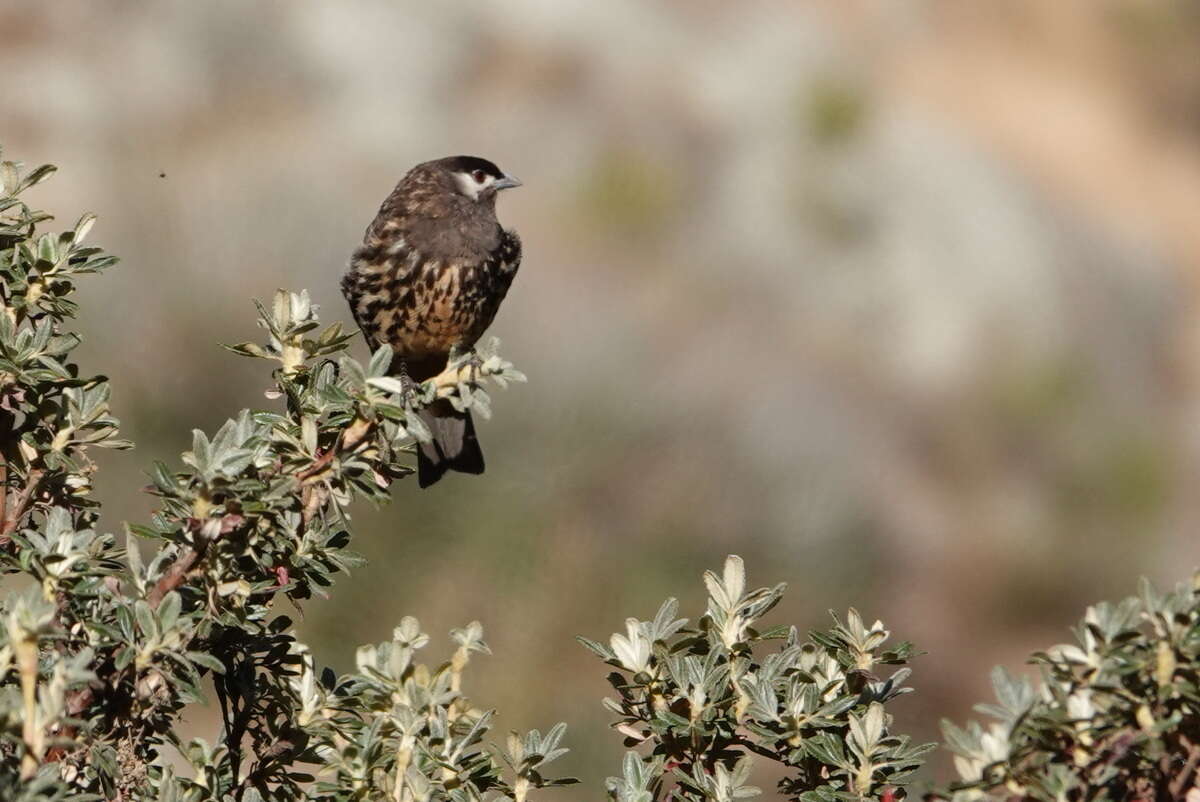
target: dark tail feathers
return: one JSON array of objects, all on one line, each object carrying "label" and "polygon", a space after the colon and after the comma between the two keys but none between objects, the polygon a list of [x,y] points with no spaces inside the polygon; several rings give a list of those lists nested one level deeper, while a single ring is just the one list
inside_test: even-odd
[{"label": "dark tail feathers", "polygon": [[421,488],[428,487],[436,482],[449,470],[472,474],[484,473],[484,459],[476,434],[470,411],[458,412],[448,401],[443,399],[420,411],[419,416],[432,433],[432,441],[418,444],[418,481]]}]

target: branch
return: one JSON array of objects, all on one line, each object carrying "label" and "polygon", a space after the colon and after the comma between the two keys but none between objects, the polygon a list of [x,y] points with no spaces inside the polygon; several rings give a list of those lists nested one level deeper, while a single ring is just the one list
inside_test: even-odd
[{"label": "branch", "polygon": [[779,754],[759,745],[740,735],[735,735],[732,740],[733,744],[741,747],[761,756],[768,758],[775,762],[787,764]]},{"label": "branch", "polygon": [[246,523],[246,518],[239,514],[233,513],[222,516],[218,519],[212,518],[202,521],[191,517],[184,521],[185,528],[195,532],[197,545],[186,547],[160,577],[147,596],[147,600],[152,608],[157,608],[166,595],[180,586],[189,572],[204,555],[212,542],[234,531]]},{"label": "branch", "polygon": [[[7,542],[18,527],[21,521],[28,511],[39,484],[45,473],[44,469],[36,468],[30,470],[24,486],[17,496],[10,517],[7,513],[7,500],[5,501],[3,525],[0,529],[0,538],[3,542]],[[4,467],[4,480],[7,484],[7,465]]]},{"label": "branch", "polygon": [[[8,479],[8,468],[7,459],[0,453],[0,521],[6,521],[7,509]],[[0,537],[0,547],[6,546],[12,540],[7,535]]]},{"label": "branch", "polygon": [[165,596],[181,584],[189,571],[203,555],[207,545],[206,541],[201,541],[203,545],[199,548],[186,547],[158,580],[147,596],[147,600],[152,608],[157,608]]},{"label": "branch", "polygon": [[269,770],[286,758],[298,751],[298,741],[306,740],[306,736],[301,730],[290,731],[283,735],[265,750],[257,755],[257,759],[235,790],[235,798],[241,800],[244,793],[252,785],[261,787]]},{"label": "branch", "polygon": [[453,394],[462,383],[475,387],[480,385],[482,380],[501,371],[484,371],[477,356],[474,360],[452,361],[437,375],[425,382],[433,384],[436,389],[436,398],[444,398]]},{"label": "branch", "polygon": [[461,383],[465,382],[469,383],[477,381],[478,371],[471,362],[456,364],[448,364],[444,370],[428,381],[432,382],[437,389],[440,398],[442,390],[456,388]]},{"label": "branch", "polygon": [[1170,797],[1177,800],[1185,799],[1190,789],[1192,777],[1200,763],[1200,745],[1194,744],[1185,736],[1180,736],[1181,743],[1187,750],[1188,757],[1183,768],[1172,780],[1169,785],[1168,790]]},{"label": "branch", "polygon": [[296,474],[297,479],[303,484],[313,477],[323,472],[332,462],[341,444],[341,437],[335,447],[329,449],[305,469]]}]

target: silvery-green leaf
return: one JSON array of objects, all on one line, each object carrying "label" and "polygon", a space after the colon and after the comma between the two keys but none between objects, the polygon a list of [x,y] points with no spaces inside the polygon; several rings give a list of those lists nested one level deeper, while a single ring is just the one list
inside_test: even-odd
[{"label": "silvery-green leaf", "polygon": [[367,370],[368,375],[372,377],[383,377],[387,375],[390,366],[395,356],[393,349],[389,345],[385,344],[380,346],[372,353]]},{"label": "silvery-green leaf", "polygon": [[399,395],[403,395],[405,389],[402,380],[398,378],[389,376],[372,376],[365,381],[370,386],[376,387],[388,393]]}]

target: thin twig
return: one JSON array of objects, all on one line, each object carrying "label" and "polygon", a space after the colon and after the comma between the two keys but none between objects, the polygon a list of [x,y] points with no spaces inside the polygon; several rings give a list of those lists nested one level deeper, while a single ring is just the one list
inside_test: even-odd
[{"label": "thin twig", "polygon": [[303,482],[317,475],[325,469],[333,460],[337,451],[337,447],[328,450],[318,458],[310,465],[295,476],[302,482]]},{"label": "thin twig", "polygon": [[[1,452],[0,454],[0,522],[6,522],[7,508],[8,480],[8,467],[7,460]],[[5,546],[12,538],[5,536],[0,538],[0,546]]]},{"label": "thin twig", "polygon": [[257,785],[262,782],[268,770],[272,768],[281,759],[295,752],[297,744],[291,738],[281,736],[264,751],[257,754],[258,758],[238,786],[235,792],[235,798],[240,800],[247,789],[252,785]]},{"label": "thin twig", "polygon": [[[0,530],[7,521],[9,478],[8,454],[16,452],[17,439],[15,429],[15,414],[10,410],[0,410]],[[0,547],[7,547],[11,540],[8,535],[0,536]]]},{"label": "thin twig", "polygon": [[469,360],[455,364],[450,364],[438,374],[427,381],[432,383],[436,389],[436,397],[441,398],[449,397],[462,383],[477,387],[482,377],[480,363]]},{"label": "thin twig", "polygon": [[[0,536],[9,539],[19,526],[21,521],[27,512],[45,471],[39,468],[35,468],[30,470],[23,488],[17,496],[15,505],[13,507],[11,516],[7,515],[7,503],[6,507],[6,514],[3,520],[3,527],[0,531]],[[4,477],[7,481],[7,470]]]},{"label": "thin twig", "polygon": [[[192,518],[187,519],[184,523],[186,528],[196,533],[196,546],[186,546],[176,559],[165,571],[147,596],[147,602],[155,609],[167,594],[181,585],[189,572],[204,555],[212,542],[231,533],[246,524],[246,518],[241,514],[231,513],[216,519],[209,519],[205,522]],[[220,523],[214,528],[209,528],[207,523]]]},{"label": "thin twig", "polygon": [[186,547],[158,580],[147,596],[147,601],[153,609],[158,607],[164,597],[182,583],[187,574],[202,555],[202,550],[191,547]]},{"label": "thin twig", "polygon": [[1191,786],[1193,775],[1200,764],[1200,745],[1194,744],[1184,736],[1180,736],[1182,743],[1188,750],[1188,756],[1184,767],[1171,781],[1168,788],[1169,793],[1172,798],[1178,800],[1183,800]]},{"label": "thin twig", "polygon": [[761,756],[768,758],[776,762],[783,762],[779,754],[759,745],[740,735],[735,735],[732,742],[737,745],[742,747]]}]

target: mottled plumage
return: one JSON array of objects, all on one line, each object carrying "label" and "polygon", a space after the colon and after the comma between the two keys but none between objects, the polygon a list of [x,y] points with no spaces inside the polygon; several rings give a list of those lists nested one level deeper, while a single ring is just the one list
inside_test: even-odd
[{"label": "mottled plumage", "polygon": [[[517,233],[503,229],[496,218],[495,201],[497,191],[520,184],[488,161],[474,157],[459,156],[419,164],[408,173],[385,200],[351,260],[341,286],[355,319],[373,350],[385,342],[396,351],[395,371],[403,365],[412,379],[419,382],[441,372],[452,349],[464,350],[473,346],[491,324],[519,266],[522,247]],[[456,412],[446,401],[431,407],[423,418],[434,433],[434,442],[422,445],[418,454],[419,482],[424,487],[438,480],[448,469],[481,474],[483,461],[469,413]]]}]

